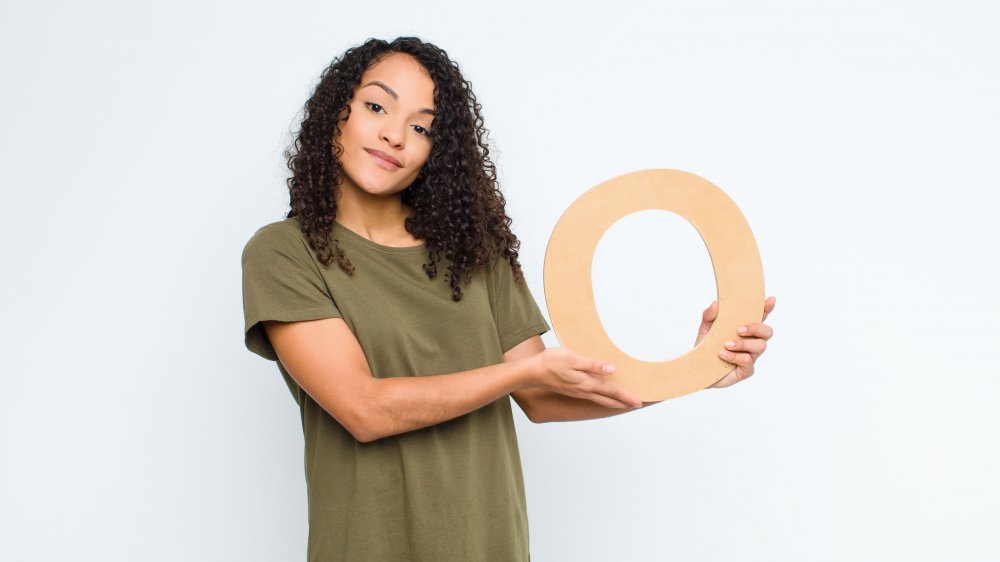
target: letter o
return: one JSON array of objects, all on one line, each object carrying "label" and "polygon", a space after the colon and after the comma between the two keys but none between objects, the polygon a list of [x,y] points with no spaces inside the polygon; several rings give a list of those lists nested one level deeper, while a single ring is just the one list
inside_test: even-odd
[{"label": "letter o", "polygon": [[[544,293],[550,317],[560,343],[576,352],[614,363],[617,371],[611,378],[645,401],[665,400],[706,388],[720,379],[734,367],[718,357],[725,341],[738,339],[737,327],[762,320],[763,313],[764,285],[760,255],[752,232],[741,210],[721,189],[699,176],[678,170],[652,169],[625,174],[606,181],[585,192],[562,215],[549,239],[544,262]],[[683,217],[696,229],[708,249],[716,280],[719,308],[718,317],[706,337],[688,353],[668,361],[648,362],[631,357],[613,343],[601,324],[595,303],[592,280],[592,261],[598,242],[612,224],[631,213],[651,209],[663,209]],[[649,329],[655,329],[656,323],[651,321]]]}]

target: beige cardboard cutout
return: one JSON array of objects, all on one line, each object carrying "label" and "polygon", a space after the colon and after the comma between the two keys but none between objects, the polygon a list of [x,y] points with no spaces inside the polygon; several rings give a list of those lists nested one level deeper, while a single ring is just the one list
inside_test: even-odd
[{"label": "beige cardboard cutout", "polygon": [[[678,170],[652,169],[622,175],[601,183],[580,196],[565,212],[554,229],[547,248],[544,265],[544,292],[552,324],[562,345],[579,353],[610,362],[616,366],[616,373],[610,377],[645,401],[663,400],[683,395],[711,386],[734,368],[717,356],[727,340],[738,340],[737,327],[762,320],[764,295],[763,273],[759,251],[747,221],[735,203],[719,188],[699,176]],[[600,239],[612,224],[629,214],[647,209],[660,209],[672,212],[686,219],[700,234],[709,252],[716,280],[719,305],[718,317],[706,337],[688,353],[669,361],[647,362],[631,357],[614,345],[600,322],[594,298],[591,271],[594,252]],[[657,329],[654,321],[649,329]]]}]

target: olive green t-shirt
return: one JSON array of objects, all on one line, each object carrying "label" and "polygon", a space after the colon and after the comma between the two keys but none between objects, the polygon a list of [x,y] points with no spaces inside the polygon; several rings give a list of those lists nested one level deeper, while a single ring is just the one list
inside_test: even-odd
[{"label": "olive green t-shirt", "polygon": [[[433,561],[528,560],[528,531],[523,480],[509,395],[473,412],[433,426],[364,443],[358,441],[294,382],[279,361],[278,366],[300,409],[304,435],[309,514],[309,561]],[[372,375],[379,378],[453,373],[502,362],[502,354],[524,340],[549,329],[525,283],[515,281],[510,264],[502,256],[476,271],[457,303],[444,276],[448,261],[438,263],[438,276],[430,280],[422,267],[427,261],[427,245],[400,248],[376,244],[335,222],[332,234],[356,269],[347,276],[335,263],[325,268],[309,247],[294,217],[259,228],[246,245],[242,255],[246,348],[270,360],[278,360],[261,324],[263,320],[296,321],[342,317],[363,347]]]}]

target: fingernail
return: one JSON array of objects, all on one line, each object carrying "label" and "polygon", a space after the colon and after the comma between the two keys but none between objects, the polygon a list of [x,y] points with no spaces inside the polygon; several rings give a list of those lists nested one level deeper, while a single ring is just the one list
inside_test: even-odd
[{"label": "fingernail", "polygon": [[740,334],[744,334],[747,332],[747,328],[746,326],[742,326],[738,328],[738,333]]},{"label": "fingernail", "polygon": [[609,374],[614,373],[615,371],[615,367],[611,364],[607,364],[606,362],[603,367],[603,372]]},{"label": "fingernail", "polygon": [[728,352],[724,350],[719,352],[719,356],[724,359],[728,357]]},{"label": "fingernail", "polygon": [[725,343],[725,347],[730,348],[735,346],[735,342],[733,341],[728,341],[726,342]]}]

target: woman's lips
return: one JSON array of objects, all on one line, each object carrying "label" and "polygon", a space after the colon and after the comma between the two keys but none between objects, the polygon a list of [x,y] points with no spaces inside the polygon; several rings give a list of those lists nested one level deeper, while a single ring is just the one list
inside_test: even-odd
[{"label": "woman's lips", "polygon": [[386,154],[379,151],[365,149],[375,160],[379,165],[387,169],[396,169],[402,167],[398,160],[389,155]]}]

